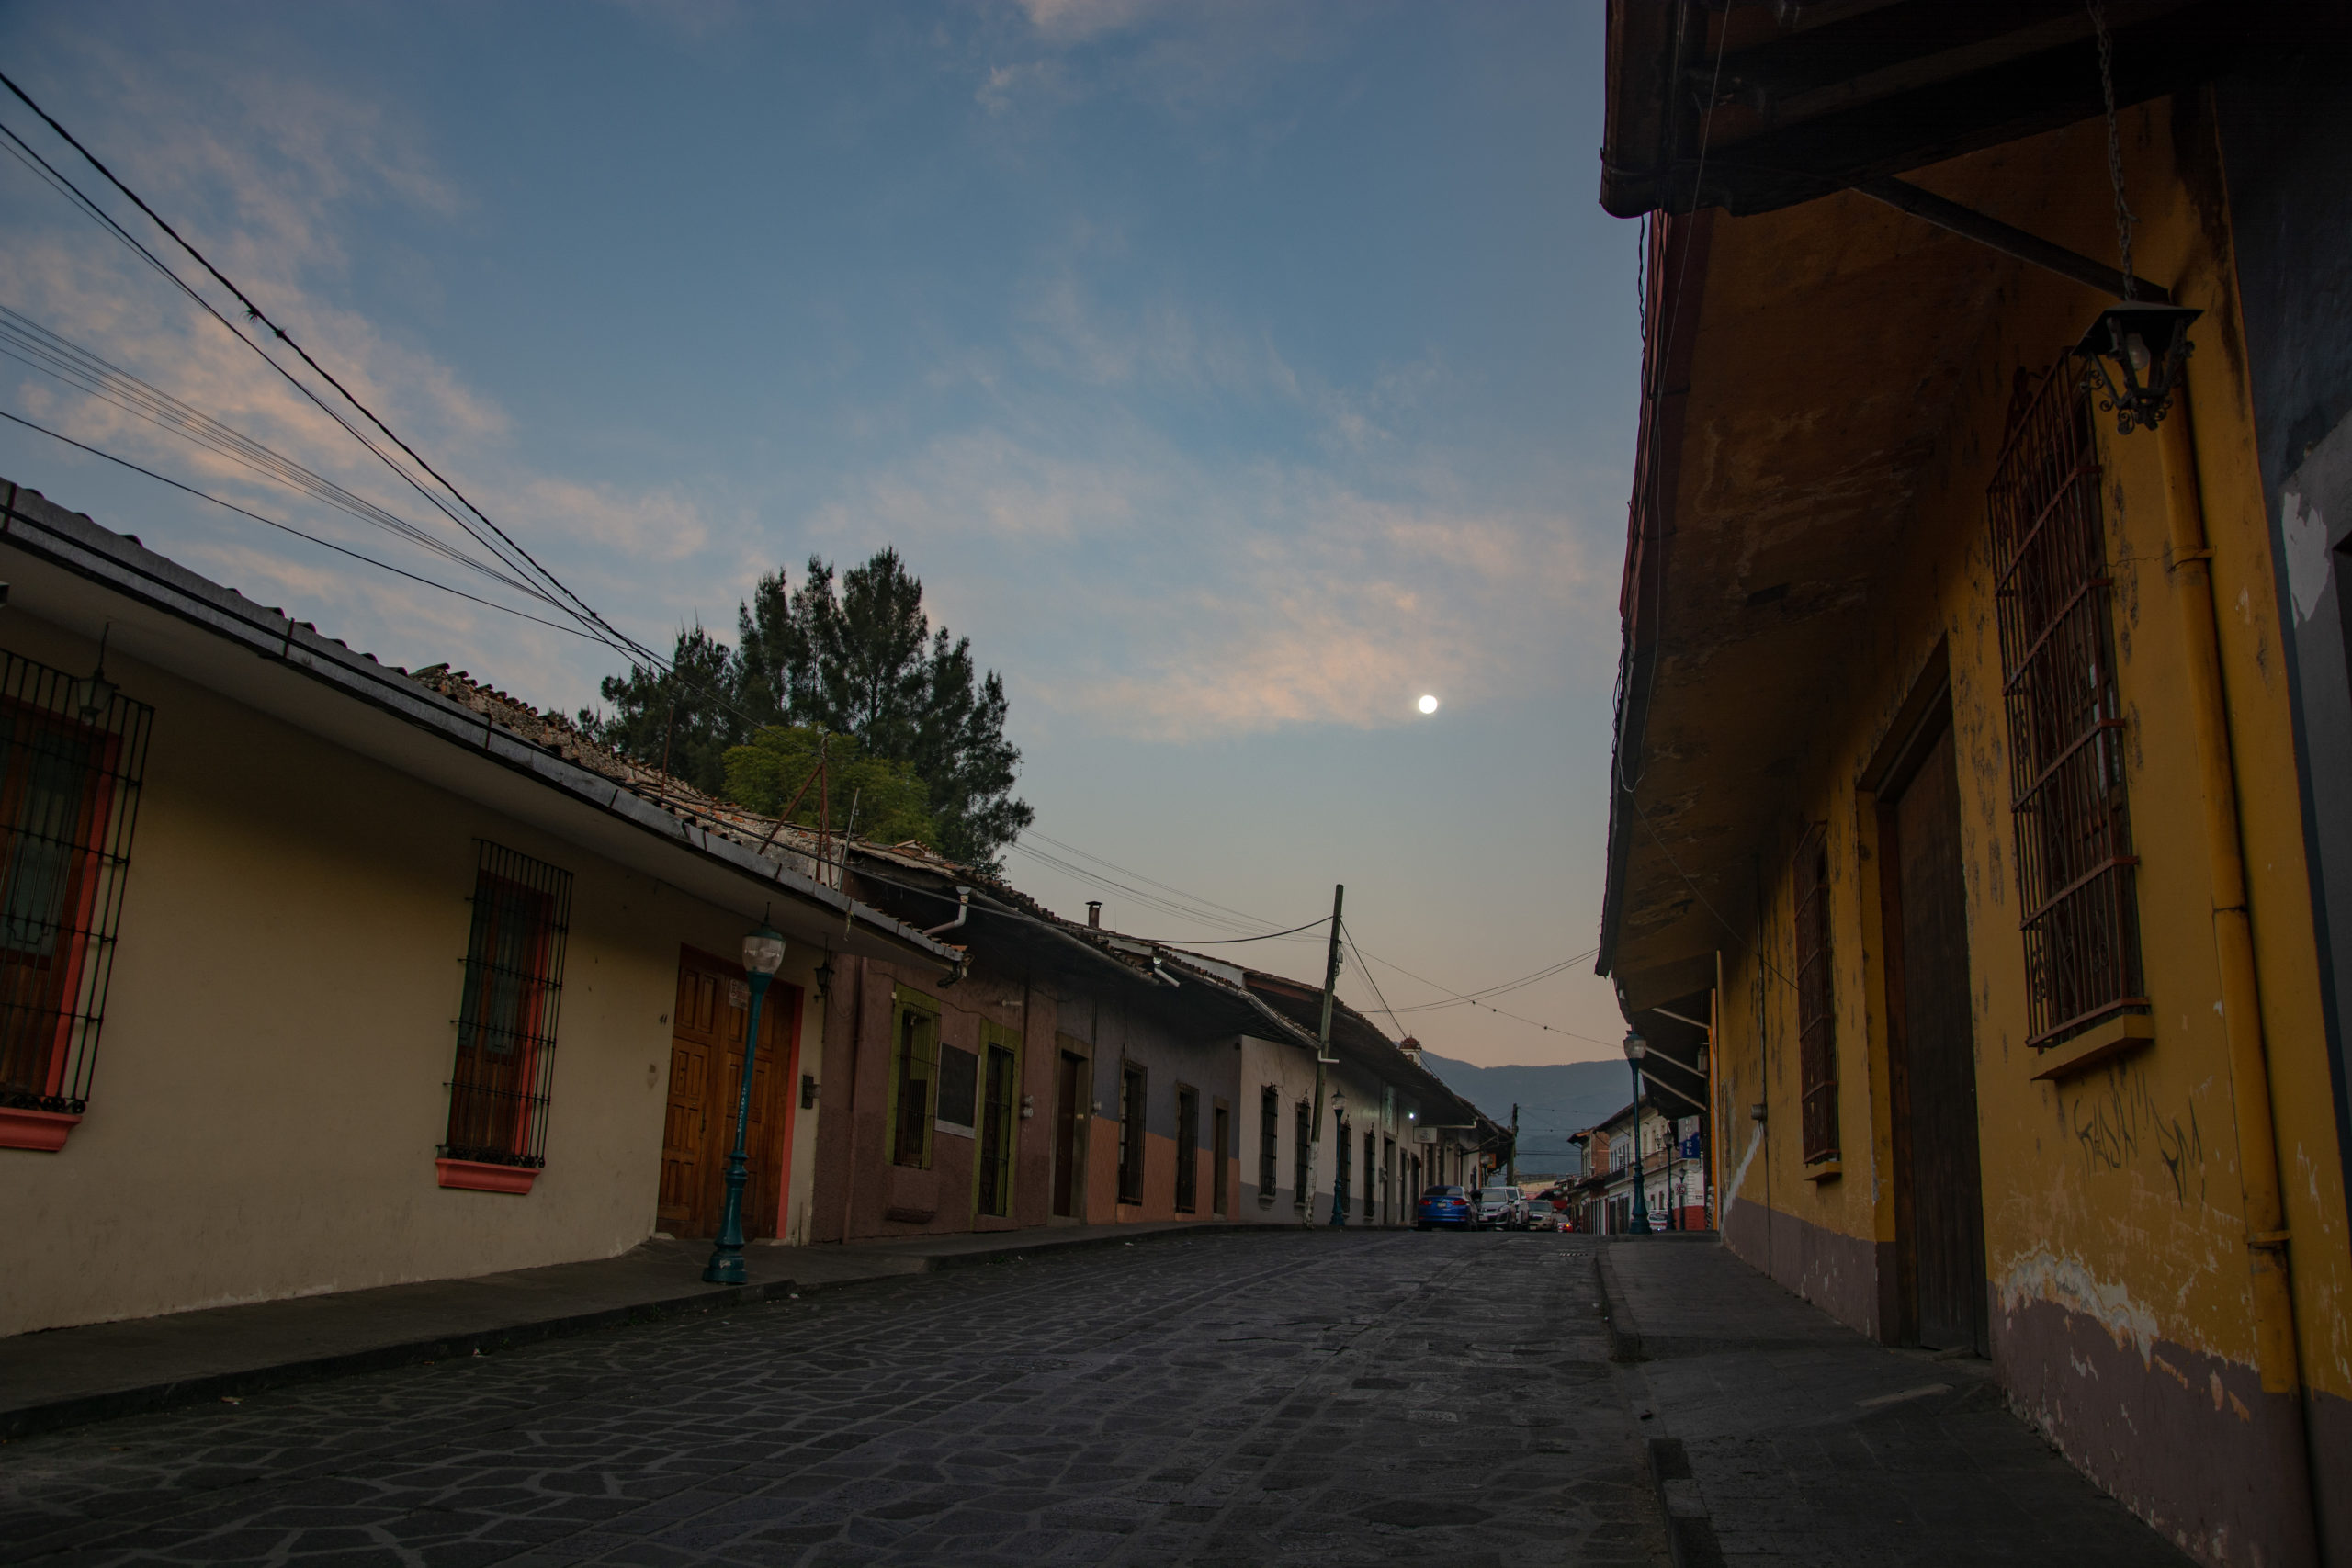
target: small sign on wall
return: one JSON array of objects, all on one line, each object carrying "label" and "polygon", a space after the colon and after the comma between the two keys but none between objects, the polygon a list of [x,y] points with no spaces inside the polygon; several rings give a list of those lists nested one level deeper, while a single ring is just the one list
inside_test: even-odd
[{"label": "small sign on wall", "polygon": [[740,980],[729,980],[728,991],[728,1004],[731,1010],[747,1010],[750,1004],[750,993],[747,982]]}]

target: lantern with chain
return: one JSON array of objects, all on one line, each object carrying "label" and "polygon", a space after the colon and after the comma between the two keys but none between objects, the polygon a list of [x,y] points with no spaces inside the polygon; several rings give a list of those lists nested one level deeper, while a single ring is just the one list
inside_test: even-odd
[{"label": "lantern with chain", "polygon": [[2086,0],[2096,33],[2108,136],[2109,169],[2116,212],[2123,298],[2099,314],[2076,348],[2088,366],[2086,383],[2099,399],[2101,409],[2116,413],[2119,434],[2130,434],[2135,427],[2154,430],[2168,411],[2192,347],[2187,331],[2202,311],[2168,303],[2138,300],[2132,250],[2134,218],[2125,195],[2112,70],[2112,48],[2101,0]]}]

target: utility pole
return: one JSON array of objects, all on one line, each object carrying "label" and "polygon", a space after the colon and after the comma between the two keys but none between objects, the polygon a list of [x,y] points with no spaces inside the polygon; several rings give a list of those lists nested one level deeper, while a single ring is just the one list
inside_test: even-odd
[{"label": "utility pole", "polygon": [[1516,1147],[1519,1132],[1519,1104],[1514,1102],[1511,1109],[1511,1140],[1508,1167],[1509,1185],[1518,1185],[1516,1165]]},{"label": "utility pole", "polygon": [[[1340,964],[1340,925],[1344,885],[1335,885],[1333,909],[1317,1043],[1315,1089],[1310,1118],[1310,1156],[1307,1168],[1310,1190],[1319,1168],[1328,1093],[1325,1069],[1333,1060],[1329,1048],[1336,982]],[[1341,1223],[1340,1197],[1334,1180],[1334,1224]]]}]

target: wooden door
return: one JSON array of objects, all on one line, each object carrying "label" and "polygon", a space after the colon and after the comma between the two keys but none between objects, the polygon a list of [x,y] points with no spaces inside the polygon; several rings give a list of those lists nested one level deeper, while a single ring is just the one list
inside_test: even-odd
[{"label": "wooden door", "polygon": [[1947,711],[1939,735],[1924,748],[1916,769],[1881,816],[1883,874],[1886,878],[1890,1010],[1894,1021],[1899,1292],[1905,1310],[1897,1335],[1928,1347],[1989,1352],[1989,1306],[1984,1256],[1975,1068],[1954,745]]},{"label": "wooden door", "polygon": [[[699,1237],[716,1235],[722,1210],[726,1161],[734,1138],[749,1010],[749,987],[739,965],[688,948],[682,954],[673,1021],[673,1060],[659,1210],[664,1229],[673,1235]],[[763,1000],[746,1143],[748,1180],[742,1214],[747,1239],[776,1235],[789,1144],[791,1097],[786,1089],[796,1075],[800,991],[795,986],[771,985]]]},{"label": "wooden door", "polygon": [[1086,1059],[1073,1052],[1059,1053],[1056,1099],[1052,1213],[1058,1217],[1076,1217],[1082,1188],[1079,1169],[1082,1145],[1080,1134],[1088,1120],[1086,1100]]}]

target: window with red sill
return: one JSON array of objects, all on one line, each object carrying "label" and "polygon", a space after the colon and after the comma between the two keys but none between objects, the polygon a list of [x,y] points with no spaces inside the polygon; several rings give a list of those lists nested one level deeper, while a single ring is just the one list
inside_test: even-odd
[{"label": "window with red sill", "polygon": [[58,1152],[89,1104],[153,709],[122,696],[102,673],[79,678],[8,653],[0,657],[0,1147]]},{"label": "window with red sill", "polygon": [[503,847],[481,840],[460,1006],[447,1130],[437,1164],[441,1186],[515,1194],[527,1193],[544,1159],[571,874]]}]

